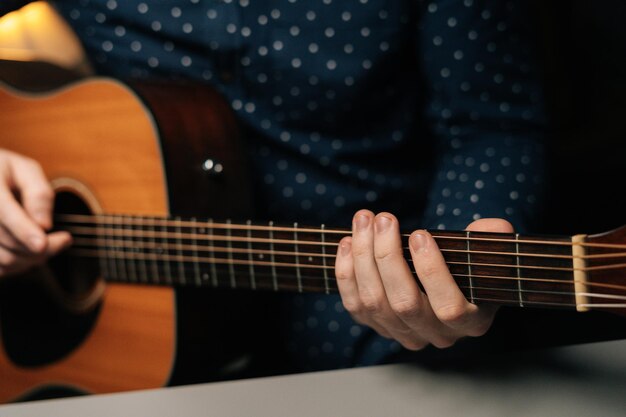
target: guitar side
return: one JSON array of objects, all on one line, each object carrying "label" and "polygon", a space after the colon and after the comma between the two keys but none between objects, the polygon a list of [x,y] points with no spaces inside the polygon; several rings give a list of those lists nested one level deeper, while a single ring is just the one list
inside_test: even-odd
[{"label": "guitar side", "polygon": [[[162,157],[158,128],[142,103],[131,90],[113,81],[99,80],[85,82],[42,96],[25,96],[0,91],[0,125],[6,133],[0,137],[0,147],[26,155],[40,162],[57,190],[77,192],[89,202],[93,210],[108,213],[123,212],[163,216],[169,213],[168,185]],[[102,297],[98,316],[82,343],[63,357],[50,363],[24,367],[14,364],[0,344],[0,402],[10,401],[42,386],[51,384],[72,386],[87,392],[98,393],[160,387],[168,382],[174,363],[176,346],[175,311],[175,296],[172,289],[113,284],[107,286]]]}]

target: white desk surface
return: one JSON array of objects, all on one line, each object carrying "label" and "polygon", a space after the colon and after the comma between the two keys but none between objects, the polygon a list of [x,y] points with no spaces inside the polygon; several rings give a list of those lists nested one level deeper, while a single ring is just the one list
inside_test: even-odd
[{"label": "white desk surface", "polygon": [[118,417],[147,416],[151,417],[240,416],[295,416],[299,417],[342,416],[430,416],[508,416],[619,416],[626,417],[626,340],[555,349],[541,352],[506,355],[498,360],[505,367],[498,369],[477,367],[471,370],[457,371],[428,370],[410,365],[395,365],[255,379],[105,395],[101,395],[0,406],[1,417]]}]

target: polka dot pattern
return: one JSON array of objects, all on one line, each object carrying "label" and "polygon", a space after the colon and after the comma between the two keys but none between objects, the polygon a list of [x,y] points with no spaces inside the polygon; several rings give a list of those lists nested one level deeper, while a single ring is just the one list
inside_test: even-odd
[{"label": "polka dot pattern", "polygon": [[[276,0],[271,2],[240,0],[202,1],[82,0],[55,4],[73,26],[98,72],[118,77],[163,77],[195,79],[212,85],[225,96],[245,128],[260,217],[313,224],[347,225],[356,209],[386,210],[397,214],[405,228],[424,227],[458,229],[481,217],[506,217],[522,230],[539,204],[543,160],[540,143],[543,120],[541,94],[524,31],[524,1],[459,0],[446,2],[363,0],[348,3],[335,0]],[[381,338],[351,320],[337,296],[301,295],[287,298],[285,314],[289,350],[302,369],[323,369],[380,362],[401,350],[398,344]]]}]

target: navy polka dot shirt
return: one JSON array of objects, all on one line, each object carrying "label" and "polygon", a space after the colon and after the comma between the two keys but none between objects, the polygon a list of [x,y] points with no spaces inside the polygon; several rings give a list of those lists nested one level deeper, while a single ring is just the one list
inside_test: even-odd
[{"label": "navy polka dot shirt", "polygon": [[[362,208],[395,213],[407,231],[417,227],[461,229],[480,217],[501,217],[510,220],[520,231],[528,226],[538,207],[543,173],[542,136],[544,125],[541,91],[530,46],[524,1],[449,0],[436,2],[388,0],[100,0],[58,1],[54,4],[77,33],[98,73],[118,77],[181,77],[211,84],[225,96],[246,129],[261,216],[277,221],[349,226],[353,213]],[[287,303],[285,315],[288,329],[287,348],[303,369],[323,369],[380,362],[401,348],[353,322],[336,296],[293,296]]]}]

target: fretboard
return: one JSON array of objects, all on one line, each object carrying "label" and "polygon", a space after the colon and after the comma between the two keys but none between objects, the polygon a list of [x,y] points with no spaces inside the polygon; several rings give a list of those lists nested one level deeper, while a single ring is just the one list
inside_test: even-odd
[{"label": "fretboard", "polygon": [[[273,224],[219,222],[205,220],[127,216],[102,216],[62,215],[59,220],[60,228],[70,231],[75,236],[71,256],[97,258],[102,276],[108,281],[137,284],[187,286],[258,290],[331,293],[337,291],[334,268],[338,242],[351,231],[323,226],[277,225]],[[443,254],[450,271],[464,295],[471,303],[495,303],[520,306],[576,307],[571,237],[542,237],[508,234],[431,230],[432,234]],[[403,235],[405,256],[411,270],[415,273],[407,242],[408,235]]]}]

